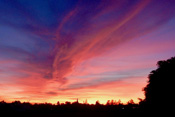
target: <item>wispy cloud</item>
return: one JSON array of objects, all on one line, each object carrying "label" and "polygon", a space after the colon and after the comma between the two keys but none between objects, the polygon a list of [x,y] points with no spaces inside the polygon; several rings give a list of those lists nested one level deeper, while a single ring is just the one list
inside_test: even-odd
[{"label": "wispy cloud", "polygon": [[[107,19],[104,21],[96,23],[95,25],[98,26],[102,26],[102,28],[97,30],[93,29],[94,25],[95,24],[90,24],[86,22],[81,22],[81,23],[84,27],[79,29],[75,32],[70,32],[65,36],[59,37],[58,39],[59,41],[57,47],[58,48],[56,54],[53,64],[53,77],[56,78],[60,79],[60,81],[70,74],[72,71],[74,66],[80,62],[87,59],[95,57],[108,50],[115,46],[132,39],[140,36],[149,32],[164,23],[171,18],[170,14],[166,15],[165,17],[160,19],[159,15],[157,14],[152,21],[148,19],[146,19],[140,20],[140,14],[142,17],[142,11],[143,13],[146,8],[147,12],[144,17],[150,17],[149,11],[150,13],[149,7],[148,7],[150,3],[149,1],[143,1],[134,5],[128,9],[121,12],[121,14],[126,14],[120,18],[121,17],[114,17],[114,19]],[[147,22],[161,22],[161,24],[159,23],[153,24],[155,23],[150,23],[146,25],[143,24],[143,21]],[[94,12],[93,16],[91,13],[90,18],[88,17],[89,20],[94,19],[92,18],[97,16]],[[77,15],[81,14],[83,10],[79,11],[78,10],[74,17],[78,17]],[[86,19],[82,18],[81,19],[82,21],[86,21]],[[74,11],[69,13],[71,14],[75,12]],[[109,23],[104,24],[105,21]],[[74,18],[70,19],[74,21]],[[67,17],[64,19],[68,20]],[[71,26],[69,23],[68,27]],[[109,14],[108,13],[104,14],[104,15]],[[65,33],[67,33],[66,30]],[[82,9],[84,8],[79,8]],[[97,15],[99,14],[98,12]],[[60,31],[60,26],[59,29]]]}]

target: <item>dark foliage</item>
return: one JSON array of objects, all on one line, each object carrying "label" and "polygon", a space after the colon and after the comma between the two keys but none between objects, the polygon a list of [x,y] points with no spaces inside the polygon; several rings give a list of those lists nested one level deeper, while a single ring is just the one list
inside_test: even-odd
[{"label": "dark foliage", "polygon": [[50,116],[73,116],[73,115],[80,116],[88,117],[91,116],[99,116],[103,117],[110,116],[118,114],[119,115],[126,116],[130,114],[139,114],[138,112],[139,108],[138,110],[139,105],[137,104],[131,104],[125,105],[121,104],[115,105],[109,104],[111,105],[103,105],[99,103],[99,102],[94,105],[92,104],[83,104],[76,102],[72,103],[68,102],[60,105],[54,105],[49,103],[39,104],[21,103],[20,101],[16,101],[11,103],[7,103],[3,101],[1,102],[0,103],[0,113],[5,115],[8,116],[14,115],[23,116],[30,116],[34,117],[36,116],[38,117],[43,116],[41,117]]},{"label": "dark foliage", "polygon": [[158,61],[157,64],[158,68],[155,70],[154,70],[149,74],[148,79],[149,79],[148,82],[147,86],[144,88],[145,96],[145,101],[144,99],[145,105],[143,105],[149,109],[149,110],[156,111],[156,110],[160,112],[159,113],[166,110],[167,112],[172,107],[171,103],[172,103],[174,95],[174,88],[173,88],[175,76],[175,57],[173,57],[165,61]]}]

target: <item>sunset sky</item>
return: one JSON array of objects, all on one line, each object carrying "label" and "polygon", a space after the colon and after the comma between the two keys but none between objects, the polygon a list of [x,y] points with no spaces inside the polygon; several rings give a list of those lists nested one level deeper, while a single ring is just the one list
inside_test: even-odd
[{"label": "sunset sky", "polygon": [[143,87],[147,84],[147,77],[150,72],[157,68],[156,61],[167,59],[175,55],[175,0],[0,0],[0,99],[9,102],[16,100],[41,103],[46,102],[56,103],[58,101],[63,102],[68,101],[73,102],[78,98],[80,103],[87,99],[88,103],[93,103],[97,100],[104,104],[109,100],[120,100],[124,103],[131,99],[138,103],[138,98],[144,99]]}]

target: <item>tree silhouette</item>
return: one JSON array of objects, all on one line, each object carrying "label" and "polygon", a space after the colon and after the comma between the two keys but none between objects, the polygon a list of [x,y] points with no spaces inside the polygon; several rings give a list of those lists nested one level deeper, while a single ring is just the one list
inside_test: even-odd
[{"label": "tree silhouette", "polygon": [[171,99],[174,95],[174,89],[173,87],[175,75],[175,57],[173,57],[167,60],[159,61],[157,63],[158,68],[155,70],[154,70],[149,74],[148,79],[149,79],[148,82],[147,86],[144,88],[145,96],[145,101],[149,108],[156,109],[165,109],[170,104],[173,99]]},{"label": "tree silhouette", "polygon": [[127,103],[128,105],[131,104],[135,104],[133,99],[130,99]]},{"label": "tree silhouette", "polygon": [[97,100],[95,105],[100,105],[100,104],[99,100]]}]

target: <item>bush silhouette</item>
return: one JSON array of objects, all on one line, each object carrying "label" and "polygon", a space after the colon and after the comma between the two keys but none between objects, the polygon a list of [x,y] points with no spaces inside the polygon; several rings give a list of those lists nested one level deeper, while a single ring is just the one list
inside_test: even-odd
[{"label": "bush silhouette", "polygon": [[154,70],[149,74],[148,79],[149,79],[148,82],[147,86],[144,88],[145,96],[145,101],[149,108],[156,109],[154,108],[161,110],[159,109],[164,109],[168,107],[171,102],[168,101],[174,101],[171,99],[174,95],[174,89],[173,87],[175,75],[175,57],[173,57],[167,60],[159,61],[157,63],[158,68],[155,70]]}]

